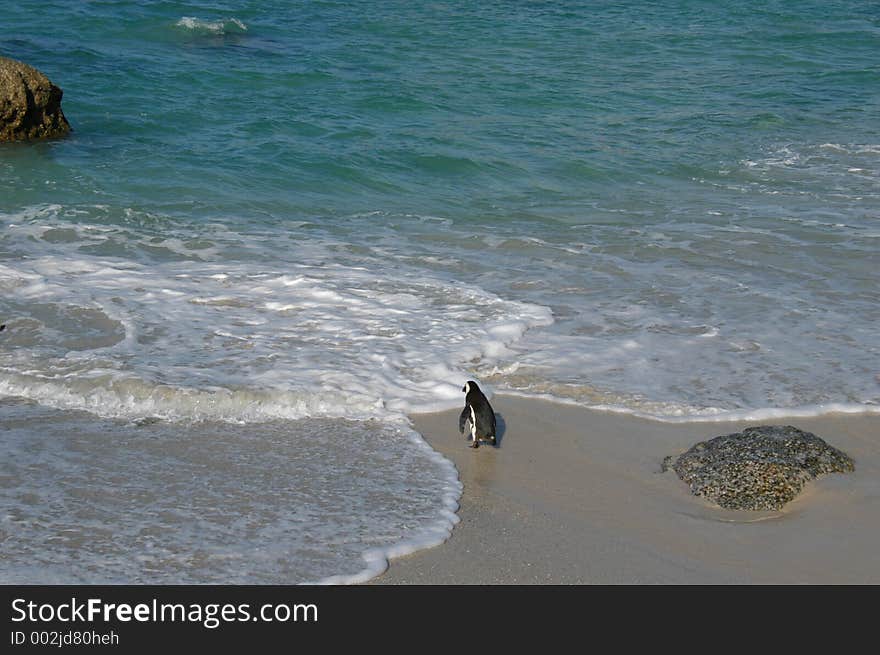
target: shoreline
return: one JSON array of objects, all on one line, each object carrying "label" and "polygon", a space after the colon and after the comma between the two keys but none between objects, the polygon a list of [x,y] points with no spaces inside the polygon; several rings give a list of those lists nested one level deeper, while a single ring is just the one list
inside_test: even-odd
[{"label": "shoreline", "polygon": [[[369,584],[880,584],[876,545],[880,540],[880,416],[873,414],[831,414],[810,418],[777,417],[763,421],[719,421],[672,423],[510,395],[496,395],[491,401],[503,424],[499,446],[470,449],[457,429],[457,410],[410,416],[414,427],[435,450],[454,462],[464,487],[458,512],[460,520],[446,543],[391,560],[388,569]],[[809,483],[800,495],[779,512],[740,512],[721,509],[692,494],[673,472],[660,473],[663,457],[680,453],[699,441],[759,424],[789,424],[814,433],[856,460],[855,473],[827,475]]]}]

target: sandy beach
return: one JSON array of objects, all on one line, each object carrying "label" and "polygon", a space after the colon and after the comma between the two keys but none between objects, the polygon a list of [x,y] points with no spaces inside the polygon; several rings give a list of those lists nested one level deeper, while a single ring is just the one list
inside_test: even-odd
[{"label": "sandy beach", "polygon": [[[504,423],[499,447],[484,446],[473,451],[457,431],[457,411],[412,416],[414,425],[432,446],[455,463],[464,487],[458,514],[461,520],[446,544],[391,561],[389,569],[371,584],[880,584],[880,420],[880,416],[847,415],[740,422],[665,423],[520,397],[496,396],[492,403]],[[813,482],[780,512],[739,512],[720,509],[693,495],[673,472],[660,473],[665,455],[679,454],[698,441],[734,432],[758,423],[789,424],[812,432],[849,454],[856,462],[855,473],[826,475]]]}]

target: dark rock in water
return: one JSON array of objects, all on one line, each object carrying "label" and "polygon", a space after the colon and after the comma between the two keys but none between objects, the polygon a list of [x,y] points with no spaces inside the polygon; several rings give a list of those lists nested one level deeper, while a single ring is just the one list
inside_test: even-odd
[{"label": "dark rock in water", "polygon": [[47,77],[35,69],[21,62],[0,56],[0,142],[49,138],[62,136],[70,132],[70,126],[61,109],[62,90],[50,82]]},{"label": "dark rock in water", "polygon": [[826,473],[854,471],[853,460],[844,453],[830,446],[819,437],[791,426],[760,426],[748,428],[742,432],[714,438],[697,444],[676,459],[670,456],[663,461],[663,470],[673,469],[682,480],[689,484],[691,491],[712,501],[725,508],[743,510],[778,510],[800,492],[807,481]]}]

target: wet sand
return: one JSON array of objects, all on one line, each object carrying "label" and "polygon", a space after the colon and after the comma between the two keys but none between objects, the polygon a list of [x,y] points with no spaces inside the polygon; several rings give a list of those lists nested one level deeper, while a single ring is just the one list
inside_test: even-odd
[{"label": "wet sand", "polygon": [[[454,462],[464,486],[458,513],[461,520],[446,544],[391,561],[389,569],[371,584],[841,584],[880,583],[880,415],[844,415],[737,422],[665,423],[537,400],[497,395],[492,401],[504,427],[499,446],[471,449],[457,430],[457,411],[412,416],[415,427],[434,448]],[[800,495],[780,512],[739,512],[721,509],[691,494],[673,472],[660,473],[665,455],[679,454],[698,441],[766,423],[789,424],[814,433],[851,455],[857,467],[854,473],[828,475],[810,483]]]}]

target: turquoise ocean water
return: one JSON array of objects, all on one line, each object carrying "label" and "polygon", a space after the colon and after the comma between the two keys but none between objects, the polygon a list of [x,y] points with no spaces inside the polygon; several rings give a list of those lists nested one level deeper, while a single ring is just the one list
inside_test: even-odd
[{"label": "turquoise ocean water", "polygon": [[128,2],[24,2],[5,5],[0,30],[0,55],[26,60],[61,86],[72,135],[60,141],[0,147],[0,323],[0,426],[5,513],[0,524],[3,581],[280,582],[359,579],[380,571],[387,555],[442,541],[454,524],[459,488],[454,469],[410,430],[406,413],[460,406],[462,382],[478,378],[489,390],[531,394],[670,420],[880,411],[880,4],[860,2]]}]

